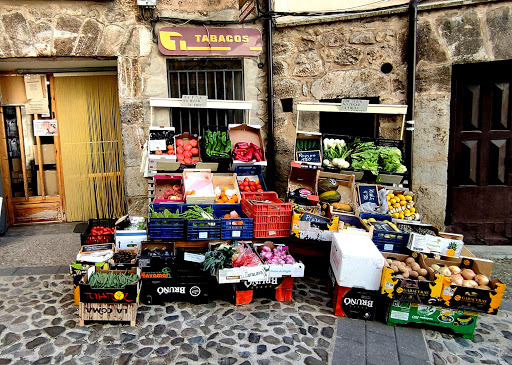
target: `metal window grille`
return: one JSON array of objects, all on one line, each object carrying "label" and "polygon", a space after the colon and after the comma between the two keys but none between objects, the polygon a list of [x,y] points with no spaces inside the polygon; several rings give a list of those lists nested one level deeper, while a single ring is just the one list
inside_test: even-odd
[{"label": "metal window grille", "polygon": [[[167,66],[168,74],[168,94],[170,98],[180,98],[184,95],[207,95],[208,99],[225,100],[243,100],[243,73],[241,60],[202,60],[193,62],[168,60]],[[203,134],[202,128],[207,125],[227,127],[228,124],[245,123],[245,116],[242,110],[228,110],[185,108],[170,108],[170,125],[175,127],[177,133],[188,132],[192,134]]]}]

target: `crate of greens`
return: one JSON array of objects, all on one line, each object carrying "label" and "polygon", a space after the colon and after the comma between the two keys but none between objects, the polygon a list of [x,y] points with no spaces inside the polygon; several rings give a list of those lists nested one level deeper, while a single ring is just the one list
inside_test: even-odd
[{"label": "crate of greens", "polygon": [[203,133],[200,142],[201,153],[204,162],[211,162],[218,163],[217,171],[229,171],[232,163],[231,152],[231,141],[229,138],[228,128],[220,126],[212,126],[208,125],[203,128]]},{"label": "crate of greens", "polygon": [[221,219],[217,219],[214,214],[214,211],[211,205],[180,205],[180,216],[186,220],[186,239],[189,241],[221,239]]},{"label": "crate of greens", "polygon": [[183,239],[185,236],[185,219],[180,215],[179,206],[173,204],[149,204],[148,231],[148,235],[150,239]]}]

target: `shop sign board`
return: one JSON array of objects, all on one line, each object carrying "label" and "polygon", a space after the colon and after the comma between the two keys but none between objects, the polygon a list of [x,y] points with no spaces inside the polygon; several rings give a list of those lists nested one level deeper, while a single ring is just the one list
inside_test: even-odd
[{"label": "shop sign board", "polygon": [[257,56],[261,54],[262,50],[262,37],[261,33],[258,29],[250,28],[216,28],[194,27],[164,27],[159,31],[158,42],[159,49],[162,54],[170,56]]},{"label": "shop sign board", "polygon": [[256,4],[255,0],[245,0],[245,2],[240,9],[240,10],[239,20],[241,24],[256,8]]}]

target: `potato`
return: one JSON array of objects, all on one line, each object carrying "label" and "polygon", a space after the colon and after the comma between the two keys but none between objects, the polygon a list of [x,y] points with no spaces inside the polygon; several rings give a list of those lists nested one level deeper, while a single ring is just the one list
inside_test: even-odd
[{"label": "potato", "polygon": [[386,258],[386,261],[389,265],[393,265],[393,260],[388,258],[387,260]]},{"label": "potato", "polygon": [[417,270],[419,275],[425,277],[429,274],[428,273],[427,269],[421,268],[418,270]]},{"label": "potato", "polygon": [[419,271],[421,268],[421,266],[416,262],[412,264],[411,263],[411,268],[415,271]]},{"label": "potato", "polygon": [[407,257],[405,261],[407,265],[408,263],[409,265],[415,263],[415,259],[411,257],[408,257],[408,259]]},{"label": "potato", "polygon": [[390,267],[394,272],[395,273],[399,271],[398,267],[395,265],[391,265]]},{"label": "potato", "polygon": [[403,273],[409,272],[408,268],[405,266],[403,265],[399,267],[399,270]]},{"label": "potato", "polygon": [[409,278],[409,271],[406,271],[402,273],[403,278]]},{"label": "potato", "polygon": [[425,277],[420,275],[419,277],[418,275],[418,280],[423,281],[427,280],[426,279]]},{"label": "potato", "polygon": [[409,273],[409,277],[412,278],[416,279],[417,277],[418,279],[419,275],[417,271],[411,270]]}]

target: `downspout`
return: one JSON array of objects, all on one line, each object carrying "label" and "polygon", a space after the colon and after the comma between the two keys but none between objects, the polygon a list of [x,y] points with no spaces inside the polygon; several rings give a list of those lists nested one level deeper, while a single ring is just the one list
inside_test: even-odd
[{"label": "downspout", "polygon": [[267,116],[268,120],[267,124],[268,128],[267,135],[267,146],[266,150],[267,168],[266,180],[267,188],[272,191],[275,191],[276,183],[275,145],[274,134],[274,98],[273,75],[273,62],[272,39],[272,18],[270,13],[272,9],[272,0],[266,0],[266,11],[267,15],[265,21],[266,45],[267,96]]},{"label": "downspout", "polygon": [[407,103],[408,105],[406,119],[406,130],[405,137],[406,155],[408,174],[408,182],[409,188],[412,188],[413,160],[413,149],[414,137],[415,119],[414,121],[415,113],[416,69],[417,35],[417,17],[418,11],[417,0],[411,0],[409,4],[409,26],[408,49],[407,62],[408,66],[407,71]]}]

